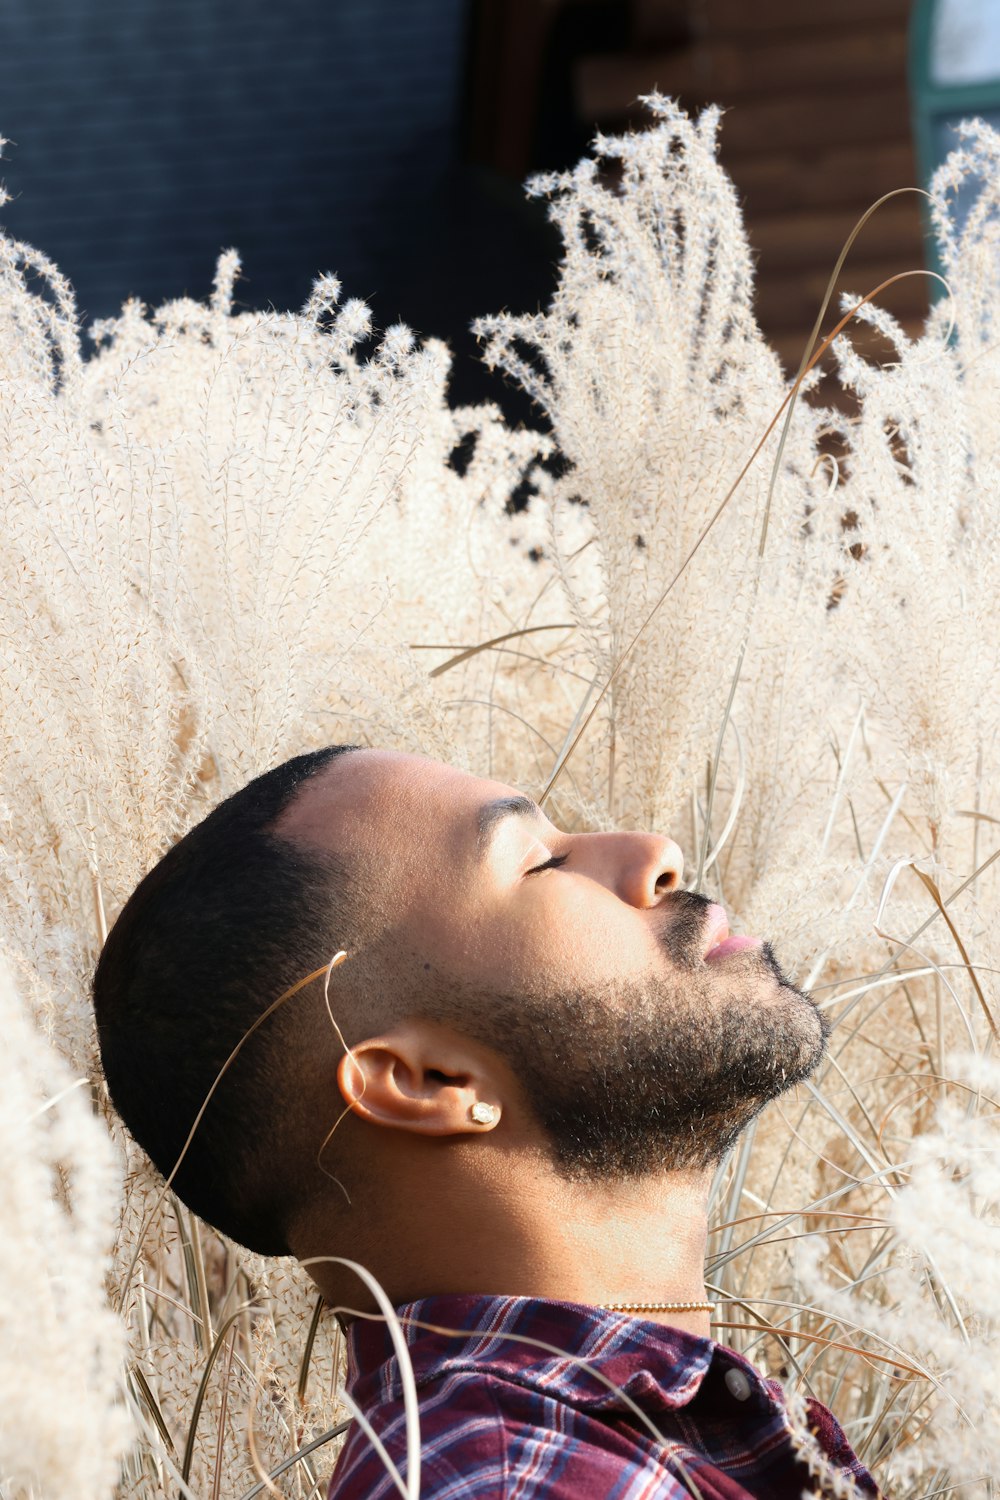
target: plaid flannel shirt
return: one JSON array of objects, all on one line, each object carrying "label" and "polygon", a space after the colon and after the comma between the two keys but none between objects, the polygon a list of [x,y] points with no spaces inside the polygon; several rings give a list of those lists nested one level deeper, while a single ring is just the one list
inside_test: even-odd
[{"label": "plaid flannel shirt", "polygon": [[[661,1324],[581,1305],[520,1297],[449,1295],[423,1299],[397,1308],[405,1333],[419,1397],[422,1500],[668,1500],[743,1500],[748,1497],[789,1500],[824,1492],[795,1451],[781,1385],[763,1378],[747,1360],[725,1346]],[[384,1321],[358,1319],[348,1335],[348,1390],[406,1481],[406,1420],[398,1365]],[[386,1500],[401,1493],[368,1435],[354,1421],[333,1475],[328,1500]],[[852,1451],[838,1423],[823,1405],[808,1402],[810,1431],[837,1474],[852,1478],[861,1497],[877,1495],[876,1485]]]}]

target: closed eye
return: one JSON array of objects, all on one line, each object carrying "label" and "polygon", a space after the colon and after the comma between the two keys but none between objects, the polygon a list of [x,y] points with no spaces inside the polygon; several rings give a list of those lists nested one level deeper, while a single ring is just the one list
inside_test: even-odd
[{"label": "closed eye", "polygon": [[527,876],[533,874],[552,868],[557,868],[565,863],[568,858],[568,854],[562,854],[553,856],[543,863],[525,872]]}]

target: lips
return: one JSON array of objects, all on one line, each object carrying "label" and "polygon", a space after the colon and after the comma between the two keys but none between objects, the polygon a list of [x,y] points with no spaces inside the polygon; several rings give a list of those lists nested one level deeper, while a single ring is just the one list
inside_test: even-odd
[{"label": "lips", "polygon": [[713,962],[748,948],[761,946],[761,940],[750,936],[730,934],[728,919],[725,911],[720,905],[713,903],[708,909],[706,929],[706,941],[702,956],[704,961]]},{"label": "lips", "polygon": [[744,935],[732,935],[715,945],[705,956],[706,962],[713,962],[732,954],[750,948],[760,948],[762,944],[760,938]]},{"label": "lips", "polygon": [[708,907],[706,920],[705,941],[702,957],[706,958],[713,948],[729,937],[729,927],[727,914],[721,905],[714,903]]}]

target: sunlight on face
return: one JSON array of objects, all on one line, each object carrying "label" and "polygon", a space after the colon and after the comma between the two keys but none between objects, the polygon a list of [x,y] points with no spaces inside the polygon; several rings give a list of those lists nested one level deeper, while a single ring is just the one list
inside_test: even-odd
[{"label": "sunlight on face", "polygon": [[442,1020],[492,1047],[514,1067],[567,1172],[635,1173],[655,1162],[702,1165],[718,1157],[763,1104],[812,1070],[822,1053],[825,1028],[815,1007],[782,973],[768,944],[732,941],[723,910],[698,893],[682,890],[683,854],[668,837],[639,832],[565,834],[537,806],[511,788],[420,757],[359,750],[312,780],[276,825],[281,835],[339,851],[357,870],[357,881],[379,913],[378,949],[387,983],[413,1013]]}]

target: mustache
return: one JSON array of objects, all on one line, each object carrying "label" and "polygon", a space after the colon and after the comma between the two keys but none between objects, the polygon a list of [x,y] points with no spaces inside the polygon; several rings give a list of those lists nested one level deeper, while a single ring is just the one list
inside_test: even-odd
[{"label": "mustache", "polygon": [[683,965],[693,965],[701,960],[708,910],[713,903],[711,898],[699,892],[691,891],[679,891],[670,895],[663,904],[664,926],[658,935],[661,944],[669,957],[676,963]]},{"label": "mustache", "polygon": [[[665,925],[658,935],[662,947],[672,961],[680,967],[693,967],[702,961],[708,908],[714,904],[714,899],[695,891],[680,891],[670,895],[664,905]],[[770,942],[763,942],[757,953],[759,961],[764,964],[779,983],[812,1003],[811,996],[796,985],[781,967]],[[824,1039],[829,1033],[829,1019],[821,1012]]]}]

